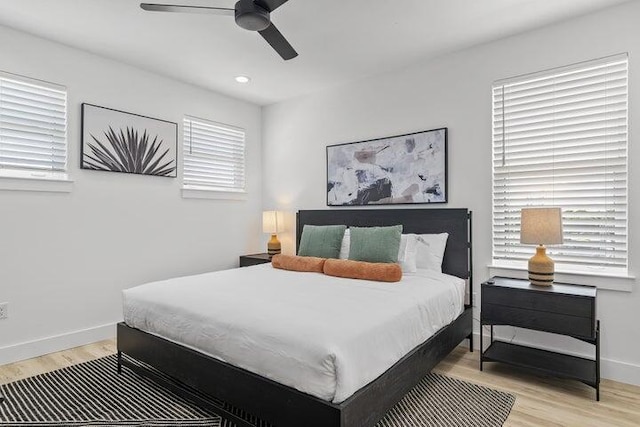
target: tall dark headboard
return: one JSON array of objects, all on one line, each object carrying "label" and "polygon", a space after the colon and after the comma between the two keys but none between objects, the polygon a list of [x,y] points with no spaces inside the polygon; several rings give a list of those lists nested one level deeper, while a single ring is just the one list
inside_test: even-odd
[{"label": "tall dark headboard", "polygon": [[297,232],[296,248],[299,247],[300,239],[304,225],[325,225],[344,224],[348,226],[385,226],[403,224],[403,233],[432,234],[445,232],[449,234],[443,261],[442,269],[444,273],[467,279],[472,287],[471,218],[471,212],[466,209],[357,209],[341,210],[302,210],[297,213]]}]

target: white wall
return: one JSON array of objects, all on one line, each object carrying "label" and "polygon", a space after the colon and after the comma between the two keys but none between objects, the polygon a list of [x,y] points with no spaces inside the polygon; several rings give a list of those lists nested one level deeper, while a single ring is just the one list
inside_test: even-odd
[{"label": "white wall", "polygon": [[[116,62],[0,26],[0,70],[66,85],[68,89],[68,134],[70,175],[74,181],[73,192],[65,194],[0,191],[0,302],[10,302],[9,319],[0,321],[0,364],[113,336],[113,324],[121,319],[121,290],[144,282],[192,273],[235,267],[240,254],[260,250],[261,174],[260,107],[162,77]],[[83,101],[181,123],[185,113],[246,128],[249,200],[237,201],[182,199],[181,178],[176,179],[79,170],[80,105]],[[167,61],[181,60],[173,52],[167,52]]]},{"label": "white wall", "polygon": [[[412,66],[402,71],[364,80],[308,96],[269,106],[263,110],[263,137],[264,199],[265,207],[294,210],[325,208],[325,146],[446,126],[449,130],[449,207],[467,207],[474,212],[474,254],[476,289],[481,281],[489,277],[488,266],[491,259],[491,83],[496,80],[623,52],[630,52],[630,118],[631,124],[630,153],[630,237],[631,271],[640,267],[638,261],[640,234],[640,209],[637,204],[640,199],[640,172],[634,170],[640,151],[633,128],[640,103],[640,85],[633,84],[640,71],[640,27],[636,24],[640,11],[640,2],[632,2],[621,6]],[[640,385],[640,330],[637,313],[640,302],[640,290],[634,282],[632,292],[599,291],[597,308],[602,327],[603,376]],[[559,345],[570,351],[582,353],[590,348],[567,340],[551,340],[542,338],[541,345]],[[291,232],[282,237],[285,252],[293,252],[293,236]],[[535,341],[539,337],[519,330],[516,340]],[[510,338],[510,331],[503,331]]]}]

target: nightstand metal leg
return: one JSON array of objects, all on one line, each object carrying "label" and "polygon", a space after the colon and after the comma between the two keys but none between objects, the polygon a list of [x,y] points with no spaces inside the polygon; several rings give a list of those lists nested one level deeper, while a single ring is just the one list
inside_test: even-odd
[{"label": "nightstand metal leg", "polygon": [[596,400],[600,402],[600,322],[598,319],[596,322]]},{"label": "nightstand metal leg", "polygon": [[117,353],[117,373],[120,374],[122,373],[122,353],[123,352],[119,351]]},{"label": "nightstand metal leg", "polygon": [[480,370],[483,371],[483,326],[481,321],[480,323],[480,341],[479,345],[480,353]]}]

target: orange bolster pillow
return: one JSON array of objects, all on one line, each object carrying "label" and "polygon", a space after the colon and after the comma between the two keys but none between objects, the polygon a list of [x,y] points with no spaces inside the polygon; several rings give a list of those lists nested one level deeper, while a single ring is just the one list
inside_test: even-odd
[{"label": "orange bolster pillow", "polygon": [[277,254],[272,257],[272,266],[275,268],[294,271],[307,272],[317,272],[322,273],[326,258],[295,256]]},{"label": "orange bolster pillow", "polygon": [[374,263],[359,261],[336,259],[327,259],[324,265],[324,274],[332,276],[348,278],[387,282],[397,282],[401,280],[402,276],[402,270],[399,264],[395,263]]}]

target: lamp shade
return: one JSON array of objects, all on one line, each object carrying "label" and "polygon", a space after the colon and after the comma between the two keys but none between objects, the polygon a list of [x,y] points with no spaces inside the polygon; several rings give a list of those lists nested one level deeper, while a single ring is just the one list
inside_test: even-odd
[{"label": "lamp shade", "polygon": [[263,233],[274,234],[284,231],[283,213],[278,211],[263,211]]},{"label": "lamp shade", "polygon": [[521,210],[521,223],[520,242],[523,244],[549,245],[563,243],[562,212],[560,208],[525,208]]}]

